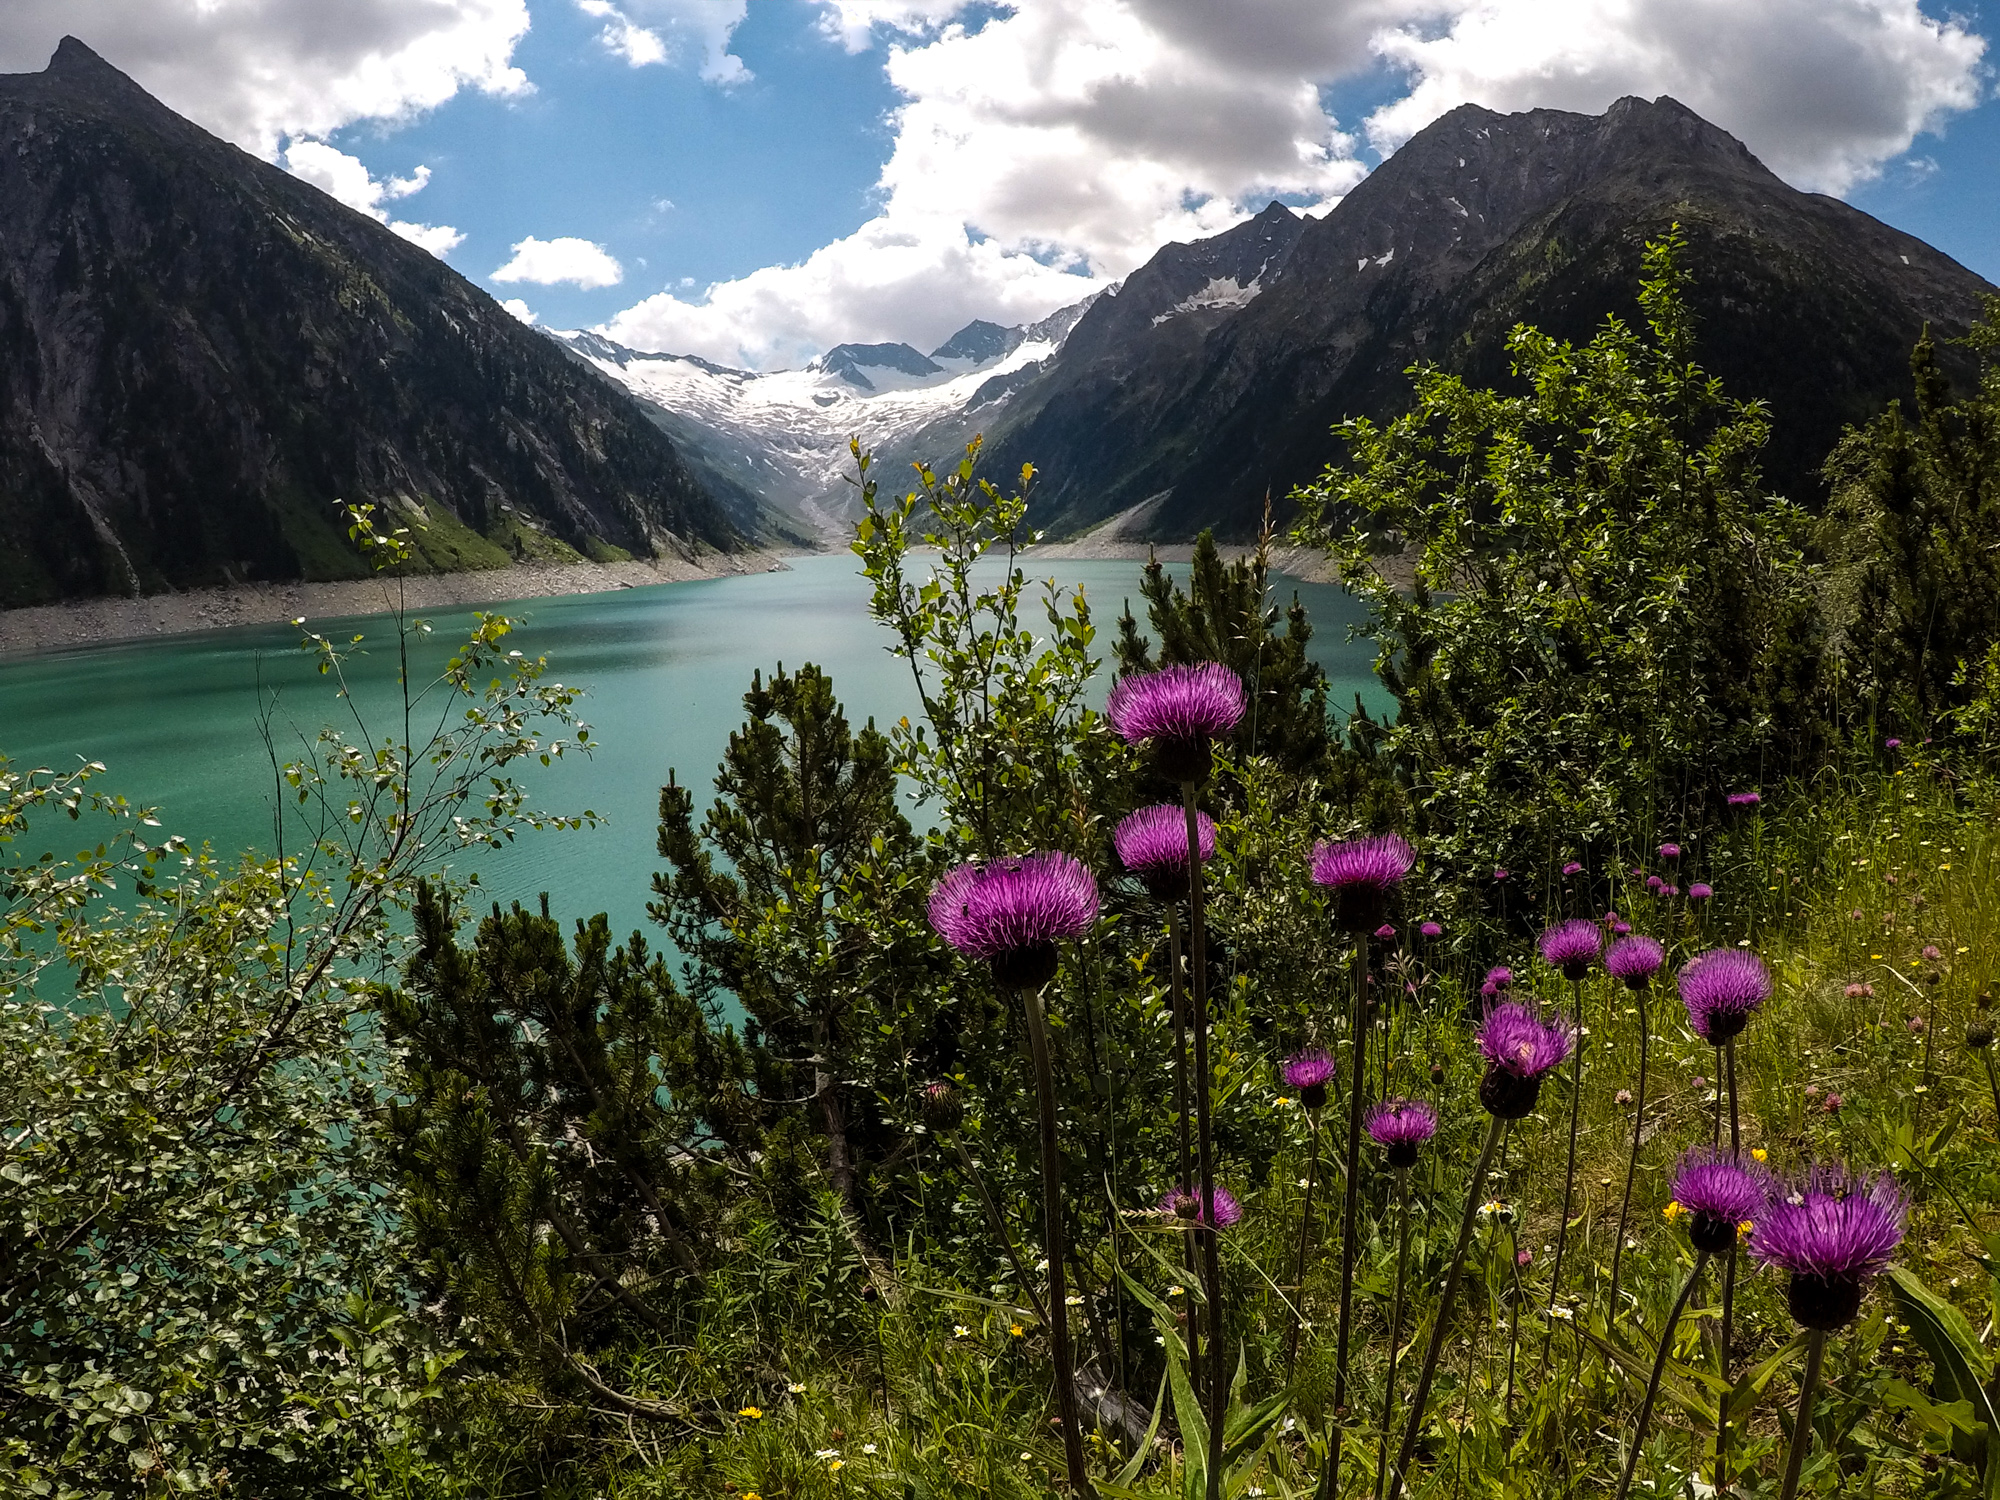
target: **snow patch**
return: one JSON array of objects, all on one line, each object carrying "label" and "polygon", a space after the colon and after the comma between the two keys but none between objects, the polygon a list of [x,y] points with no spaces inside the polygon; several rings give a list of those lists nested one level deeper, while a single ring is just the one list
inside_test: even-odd
[{"label": "snow patch", "polygon": [[1261,292],[1262,266],[1249,283],[1240,284],[1232,278],[1213,278],[1200,290],[1178,303],[1167,312],[1153,317],[1150,321],[1154,327],[1178,315],[1205,309],[1237,309],[1247,305]]}]

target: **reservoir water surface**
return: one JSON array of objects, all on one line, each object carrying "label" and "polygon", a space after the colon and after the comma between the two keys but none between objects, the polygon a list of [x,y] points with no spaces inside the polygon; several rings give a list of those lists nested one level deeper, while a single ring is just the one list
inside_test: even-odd
[{"label": "reservoir water surface", "polygon": [[[595,830],[525,835],[508,849],[459,852],[456,869],[476,872],[494,899],[531,901],[544,890],[562,919],[606,910],[616,934],[643,927],[655,943],[665,937],[644,918],[655,854],[658,789],[673,767],[704,809],[717,762],[743,715],[742,697],[754,669],[815,663],[828,671],[852,721],[889,723],[918,707],[908,664],[888,654],[889,634],[868,615],[869,587],[851,554],[800,557],[785,571],[494,606],[521,621],[512,643],[528,654],[548,656],[550,678],[586,689],[581,712],[600,744],[594,755],[522,772],[540,807],[569,811],[590,808],[608,820]],[[276,699],[275,725],[287,759],[322,725],[343,721],[344,707],[298,646],[298,631],[283,625],[246,627],[0,661],[0,750],[19,767],[104,762],[109,772],[98,784],[160,809],[164,828],[227,853],[272,844],[273,772],[258,727],[260,703]],[[1372,671],[1373,647],[1346,637],[1362,608],[1339,587],[1278,578],[1277,599],[1299,595],[1313,623],[1312,654],[1328,673],[1334,707],[1350,708],[1357,692],[1378,711],[1388,700]],[[381,734],[388,731],[397,675],[391,622],[375,617],[311,623],[336,640],[366,637],[350,667],[355,706]],[[1085,587],[1107,660],[1125,600],[1144,621],[1139,562],[1031,558],[1026,572]],[[422,678],[434,674],[471,621],[469,607],[426,612],[434,628]],[[1043,621],[1038,594],[1022,610],[1031,629]],[[60,850],[66,833],[44,822]],[[1108,659],[1098,689],[1109,690]]]}]

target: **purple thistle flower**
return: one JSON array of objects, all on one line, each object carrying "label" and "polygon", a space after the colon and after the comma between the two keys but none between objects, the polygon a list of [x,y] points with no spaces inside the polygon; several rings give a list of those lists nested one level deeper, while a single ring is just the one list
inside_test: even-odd
[{"label": "purple thistle flower", "polygon": [[1492,1000],[1512,986],[1514,976],[1510,968],[1503,964],[1489,969],[1481,986],[1481,995]]},{"label": "purple thistle flower", "polygon": [[1663,878],[1657,875],[1650,875],[1645,882],[1651,892],[1658,894],[1664,891],[1666,883]]},{"label": "purple thistle flower", "polygon": [[1671,897],[1678,897],[1681,893],[1679,885],[1670,884],[1665,889],[1665,894]]},{"label": "purple thistle flower", "polygon": [[1598,956],[1602,945],[1602,935],[1596,923],[1586,918],[1573,918],[1543,931],[1538,940],[1538,949],[1544,961],[1562,972],[1566,978],[1575,981],[1583,979]]},{"label": "purple thistle flower", "polygon": [[1629,935],[1632,931],[1632,926],[1628,923],[1621,920],[1613,923],[1611,929],[1612,933],[1619,938]]},{"label": "purple thistle flower", "polygon": [[1510,873],[1505,867],[1495,867],[1492,876],[1493,880],[1497,882],[1504,882],[1510,878]]},{"label": "purple thistle flower", "polygon": [[1180,1221],[1218,1229],[1231,1227],[1242,1219],[1242,1210],[1238,1200],[1226,1189],[1218,1186],[1213,1189],[1213,1214],[1203,1214],[1200,1189],[1172,1189],[1164,1196],[1159,1205],[1160,1212]]},{"label": "purple thistle flower", "polygon": [[1581,873],[1584,867],[1580,862],[1571,861],[1562,866],[1561,874],[1566,877]]},{"label": "purple thistle flower", "polygon": [[1081,863],[1065,853],[1050,851],[978,864],[961,865],[941,879],[929,898],[929,921],[938,934],[962,956],[991,962],[996,982],[1008,988],[1038,987],[1054,976],[1056,968],[1055,942],[1084,936],[1096,921],[1099,897],[1093,876]]},{"label": "purple thistle flower", "polygon": [[[1188,890],[1186,817],[1184,808],[1173,803],[1141,808],[1120,821],[1113,834],[1113,845],[1122,864],[1145,883],[1150,893],[1162,901],[1184,896]],[[1199,856],[1204,863],[1213,857],[1216,843],[1214,822],[1206,813],[1197,813]]]},{"label": "purple thistle flower", "polygon": [[1699,954],[1682,966],[1677,977],[1677,987],[1694,1031],[1712,1045],[1721,1047],[1742,1031],[1753,1013],[1772,995],[1772,979],[1764,963],[1748,950],[1718,947]]},{"label": "purple thistle flower", "polygon": [[1625,935],[1612,944],[1604,958],[1607,972],[1633,990],[1645,988],[1662,965],[1665,952],[1659,942],[1647,936]]},{"label": "purple thistle flower", "polygon": [[1743,811],[1757,808],[1761,802],[1761,796],[1756,790],[1729,794],[1726,805],[1733,811]]},{"label": "purple thistle flower", "polygon": [[1442,936],[1443,930],[1442,926],[1434,921],[1427,921],[1421,924],[1419,931],[1421,936],[1426,939],[1436,939]]},{"label": "purple thistle flower", "polygon": [[1884,740],[1884,745],[1886,749],[1894,750],[1900,748],[1902,743],[1900,739],[1891,737]]},{"label": "purple thistle flower", "polygon": [[1887,1172],[1863,1182],[1836,1166],[1818,1166],[1797,1181],[1779,1186],[1761,1209],[1751,1238],[1750,1253],[1763,1263],[1791,1273],[1787,1299],[1795,1320],[1806,1328],[1829,1331],[1843,1326],[1857,1315],[1864,1284],[1886,1267],[1902,1239],[1909,1204]]},{"label": "purple thistle flower", "polygon": [[1690,884],[1687,893],[1688,899],[1692,901],[1709,899],[1714,895],[1712,886],[1704,882],[1695,882]]},{"label": "purple thistle flower", "polygon": [[1385,941],[1393,939],[1396,935],[1396,929],[1392,924],[1385,923],[1374,930],[1373,937]]},{"label": "purple thistle flower", "polygon": [[1309,1111],[1316,1111],[1325,1105],[1327,1094],[1327,1086],[1336,1074],[1336,1065],[1330,1053],[1323,1049],[1314,1048],[1300,1051],[1286,1060],[1282,1067],[1282,1076],[1286,1086],[1299,1094],[1302,1105]]},{"label": "purple thistle flower", "polygon": [[1480,1088],[1481,1102],[1491,1115],[1518,1120],[1533,1110],[1544,1076],[1568,1058],[1576,1040],[1569,1023],[1559,1018],[1552,1023],[1544,1020],[1533,1007],[1509,1000],[1489,1008],[1475,1040],[1489,1067]]},{"label": "purple thistle flower", "polygon": [[1755,1220],[1764,1204],[1770,1185],[1769,1175],[1754,1167],[1746,1167],[1725,1151],[1700,1146],[1685,1153],[1679,1162],[1671,1189],[1672,1202],[1691,1217],[1688,1234],[1697,1249],[1709,1254],[1721,1254],[1735,1244],[1741,1223]]},{"label": "purple thistle flower", "polygon": [[1677,843],[1667,842],[1658,846],[1657,855],[1664,860],[1677,860],[1682,855],[1682,849]]},{"label": "purple thistle flower", "polygon": [[1159,769],[1168,779],[1183,783],[1204,781],[1209,766],[1209,741],[1234,729],[1245,713],[1246,693],[1239,675],[1220,663],[1208,662],[1190,666],[1172,666],[1122,679],[1112,689],[1104,711],[1117,733],[1131,745],[1149,744]]},{"label": "purple thistle flower", "polygon": [[1398,835],[1389,834],[1342,841],[1321,841],[1314,846],[1311,875],[1312,881],[1333,891],[1336,924],[1354,935],[1371,931],[1382,924],[1386,915],[1388,895],[1407,875],[1415,860],[1411,846]]},{"label": "purple thistle flower", "polygon": [[1384,1149],[1386,1161],[1391,1168],[1402,1171],[1415,1164],[1420,1148],[1433,1138],[1438,1124],[1435,1112],[1428,1104],[1404,1099],[1393,1099],[1378,1104],[1367,1117],[1366,1128],[1372,1140]]}]

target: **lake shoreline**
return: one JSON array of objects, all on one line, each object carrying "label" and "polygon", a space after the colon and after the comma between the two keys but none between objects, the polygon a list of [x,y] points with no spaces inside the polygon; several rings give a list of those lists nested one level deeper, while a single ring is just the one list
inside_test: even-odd
[{"label": "lake shoreline", "polygon": [[[0,610],[0,660],[45,655],[91,646],[205,632],[240,626],[385,614],[395,609],[395,580],[375,579],[219,586],[136,597],[99,597]],[[508,568],[415,576],[402,580],[405,608],[427,610],[609,592],[654,585],[787,570],[790,558],[823,555],[807,551],[758,549],[735,554],[710,554],[695,562],[675,556],[605,564],[518,564]],[[1195,550],[1191,543],[1158,543],[1087,536],[1081,539],[1038,545],[1021,560],[1031,575],[1038,561],[1076,560],[1187,563]],[[1296,548],[1273,547],[1272,572],[1309,583],[1337,583],[1337,571],[1323,555]],[[1221,555],[1232,561],[1255,550],[1245,546],[1223,546]]]},{"label": "lake shoreline", "polygon": [[787,570],[787,558],[805,553],[753,550],[689,560],[676,556],[602,564],[518,564],[507,568],[409,577],[221,586],[135,597],[99,597],[0,610],[0,659],[49,654],[89,646],[195,633],[248,625],[383,614],[396,608],[395,590],[400,583],[405,608],[427,610],[614,591],[663,584]]}]

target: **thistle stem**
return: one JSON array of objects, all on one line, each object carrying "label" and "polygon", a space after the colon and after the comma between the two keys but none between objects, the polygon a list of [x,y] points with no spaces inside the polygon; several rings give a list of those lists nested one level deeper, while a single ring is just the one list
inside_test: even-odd
[{"label": "thistle stem", "polygon": [[1996,1128],[2000,1130],[2000,1071],[1996,1071],[1992,1050],[1990,1047],[1982,1051],[1982,1056],[1989,1079],[1989,1083],[1994,1099]]},{"label": "thistle stem", "polygon": [[1637,1167],[1642,1147],[1644,1115],[1647,1101],[1649,1029],[1647,1006],[1648,987],[1640,987],[1636,991],[1639,1021],[1639,1050],[1631,1146],[1615,1240],[1607,1318],[1615,1319],[1618,1311],[1618,1295],[1621,1281],[1622,1257]]},{"label": "thistle stem", "polygon": [[[1187,1005],[1182,975],[1181,933],[1178,902],[1167,902],[1169,931],[1175,1058],[1174,1093],[1178,1124],[1179,1170],[1176,1185],[1183,1194],[1191,1193],[1194,1177],[1188,1078]],[[1204,1387],[1198,1354],[1200,1312],[1192,1290],[1184,1297],[1193,1386],[1198,1395]],[[1183,1235],[1184,1263],[1190,1287],[1200,1282],[1200,1263],[1195,1231],[1189,1228]]]},{"label": "thistle stem", "polygon": [[1054,1076],[1040,989],[1023,990],[1032,1062],[1036,1077],[1046,1252],[1049,1264],[1046,1328],[1050,1331],[1052,1360],[1055,1367],[1057,1401],[1070,1486],[1076,1495],[1087,1498],[1094,1495],[1085,1461],[1069,1337],[1061,1188],[1062,1157],[1058,1136]]},{"label": "thistle stem", "polygon": [[1812,1404],[1821,1371],[1827,1334],[1825,1330],[1812,1330],[1809,1335],[1806,1365],[1802,1380],[1797,1414],[1795,1418],[1779,1500],[1795,1500],[1804,1458],[1812,1437]]},{"label": "thistle stem", "polygon": [[1377,1476],[1374,1493],[1380,1497],[1386,1482],[1391,1426],[1395,1401],[1397,1361],[1405,1296],[1409,1238],[1408,1168],[1397,1172],[1398,1192],[1398,1258],[1388,1345],[1388,1359]]},{"label": "thistle stem", "polygon": [[1698,1251],[1695,1264],[1684,1282],[1663,1330],[1637,1419],[1631,1444],[1615,1500],[1625,1500],[1632,1483],[1666,1362],[1669,1356],[1678,1324],[1706,1264],[1707,1254]]},{"label": "thistle stem", "polygon": [[1332,1399],[1333,1419],[1327,1475],[1321,1485],[1323,1495],[1337,1494],[1343,1446],[1350,1331],[1360,1183],[1360,1145],[1364,1116],[1366,1051],[1369,1028],[1367,990],[1368,938],[1365,933],[1356,936],[1352,1079],[1349,1100],[1348,1135],[1346,1145],[1339,1312],[1336,1340],[1336,1369]]},{"label": "thistle stem", "polygon": [[1560,1294],[1561,1280],[1572,1208],[1585,1050],[1582,1021],[1581,980],[1572,981],[1574,1023],[1577,1036],[1572,1069],[1572,1093],[1563,1199],[1557,1239],[1550,1270],[1551,1281],[1547,1306],[1544,1342],[1540,1358],[1540,1372],[1545,1375],[1550,1361],[1555,1319],[1554,1312]]},{"label": "thistle stem", "polygon": [[1318,1112],[1313,1111],[1310,1118],[1308,1170],[1294,1274],[1294,1304],[1292,1309],[1286,1360],[1286,1379],[1288,1384],[1294,1373],[1298,1344],[1303,1320],[1305,1264],[1310,1235],[1317,1164],[1320,1148]]},{"label": "thistle stem", "polygon": [[1209,1054],[1204,912],[1196,785],[1189,781],[1183,783],[1188,849],[1191,982],[1198,1168],[1200,1181],[1202,1268],[1207,1310],[1207,1359],[1209,1426],[1207,1500],[1219,1500],[1227,1397],[1223,1342],[1224,1319],[1219,1258],[1219,1228],[1215,1223],[1215,1185],[1211,1098],[1212,1073]]},{"label": "thistle stem", "polygon": [[1430,1393],[1457,1294],[1484,1184],[1506,1122],[1497,1116],[1491,1117],[1488,1132],[1472,1177],[1452,1259],[1441,1294],[1417,1387],[1414,1392],[1396,1462],[1391,1472],[1385,1500],[1398,1500],[1418,1442]]},{"label": "thistle stem", "polygon": [[[1720,1342],[1720,1373],[1726,1385],[1729,1380],[1733,1331],[1733,1299],[1738,1249],[1733,1241],[1725,1254],[1721,1291]],[[1736,1082],[1734,1042],[1732,1037],[1723,1048],[1723,1079],[1728,1095],[1730,1134],[1732,1160],[1740,1162],[1740,1131]],[[1726,1491],[1730,1426],[1726,1396],[1719,1401],[1714,1473],[1714,1483],[1718,1496]]]}]

